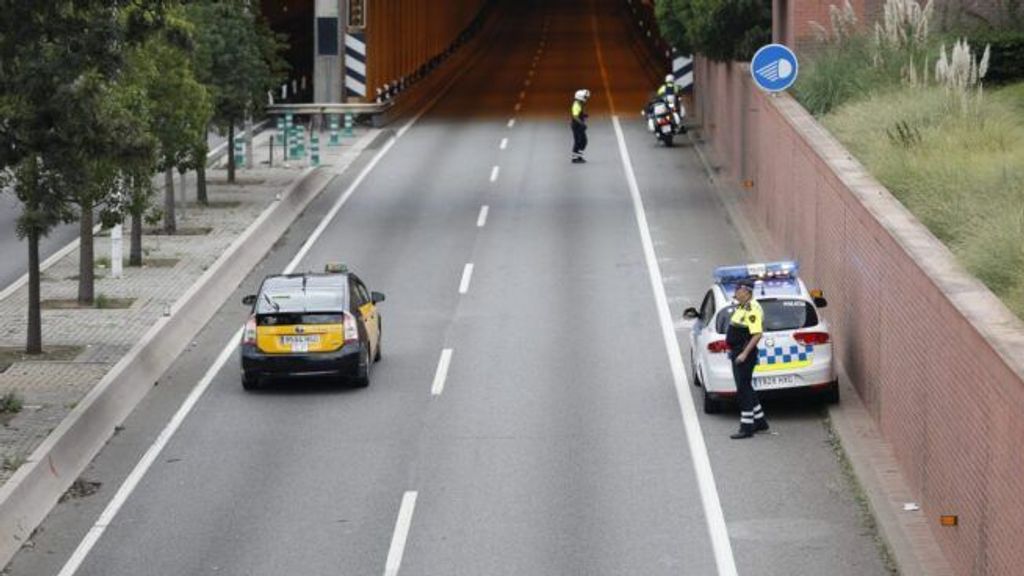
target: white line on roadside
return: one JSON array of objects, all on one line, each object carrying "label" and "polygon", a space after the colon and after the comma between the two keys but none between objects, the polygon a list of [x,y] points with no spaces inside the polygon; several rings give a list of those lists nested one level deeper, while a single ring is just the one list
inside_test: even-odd
[{"label": "white line on roadside", "polygon": [[474,264],[470,263],[466,263],[462,276],[459,287],[459,293],[464,295],[468,293],[469,287],[471,280],[474,268]]},{"label": "white line on roadside", "polygon": [[527,88],[528,87],[531,85],[532,81],[531,79],[527,79],[524,84]]},{"label": "white line on roadside", "polygon": [[453,352],[453,349],[447,348],[442,351],[432,385],[431,392],[433,396],[438,396],[442,394],[445,384]]},{"label": "white line on roadside", "polygon": [[[58,574],[58,576],[74,576],[103,533],[111,523],[160,453],[211,384],[214,378],[234,355],[243,332],[240,327],[229,339],[217,358],[186,398],[181,406],[118,489],[114,496]],[[441,90],[383,146],[338,199],[299,251],[284,269],[284,273],[289,273],[295,269],[338,212],[368,175],[393,146],[447,91],[447,87]],[[454,83],[454,78],[448,86]]]},{"label": "white line on roadside", "polygon": [[524,90],[525,91],[521,91],[519,95],[519,100],[524,100],[526,96],[526,91]]},{"label": "white line on roadside", "polygon": [[737,576],[737,570],[729,536],[707,449],[691,394],[678,340],[671,317],[658,263],[641,195],[614,103],[598,35],[596,14],[592,13],[592,31],[599,66],[618,144],[619,151],[630,192],[657,309],[663,338],[665,344],[686,434],[690,453],[697,480],[705,517],[714,553],[719,576]]},{"label": "white line on roadside", "polygon": [[531,68],[528,73],[528,77],[532,78],[533,77],[535,73],[535,69]]},{"label": "white line on roadside", "polygon": [[508,143],[508,139],[507,137],[502,139],[500,144],[499,146],[500,150],[505,150],[507,147]]},{"label": "white line on roadside", "polygon": [[384,576],[397,576],[400,568],[418,494],[414,491],[407,491],[403,496],[385,566]]},{"label": "white line on roadside", "polygon": [[507,127],[510,128],[514,127],[516,121],[513,117],[513,119],[510,119],[507,124]]},{"label": "white line on roadside", "polygon": [[481,208],[477,221],[477,227],[481,228],[485,226],[486,224],[489,213],[489,206],[483,205]]},{"label": "white line on roadside", "polygon": [[490,176],[490,182],[494,183],[497,179],[500,171],[500,167],[496,165],[492,169]]}]

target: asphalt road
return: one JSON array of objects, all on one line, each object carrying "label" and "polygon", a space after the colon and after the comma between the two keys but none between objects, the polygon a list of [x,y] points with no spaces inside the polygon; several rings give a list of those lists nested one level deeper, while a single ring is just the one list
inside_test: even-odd
[{"label": "asphalt road", "polygon": [[[84,576],[184,575],[379,574],[428,575],[717,574],[705,496],[700,491],[663,336],[645,253],[594,45],[599,44],[647,219],[684,358],[687,326],[678,322],[683,308],[699,301],[715,265],[745,261],[744,250],[691,148],[661,149],[643,127],[639,112],[654,80],[643,76],[617,0],[589,3],[562,1],[511,4],[495,39],[451,91],[390,149],[313,246],[299,268],[319,269],[325,261],[345,260],[374,290],[384,291],[384,356],[368,389],[352,390],[313,384],[279,387],[255,394],[242,391],[234,358],[215,377],[213,383],[76,572]],[[736,415],[699,416],[738,573],[763,575],[885,575],[876,545],[830,446],[820,407],[767,405],[774,433],[740,443],[727,438],[737,426]],[[165,377],[85,475],[104,484],[96,496],[59,505],[34,541],[10,566],[11,576],[56,574],[137,460],[243,319],[239,295],[252,290],[264,273],[281,270],[354,176],[358,166],[332,184]],[[589,164],[570,165],[570,95],[581,86],[592,90]],[[449,371],[438,391],[436,372],[443,350],[451,350]]]},{"label": "asphalt road", "polygon": [[[0,289],[1,291],[26,273],[28,269],[28,254],[27,243],[18,238],[16,230],[17,220],[21,213],[21,205],[11,190],[1,190],[0,195],[0,252],[3,256],[0,260]],[[40,242],[40,259],[43,260],[78,237],[78,224],[59,225]]]}]

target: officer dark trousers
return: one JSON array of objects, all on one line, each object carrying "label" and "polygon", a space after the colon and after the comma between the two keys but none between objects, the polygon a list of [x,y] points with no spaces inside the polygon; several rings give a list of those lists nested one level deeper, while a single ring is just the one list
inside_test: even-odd
[{"label": "officer dark trousers", "polygon": [[586,132],[586,127],[583,123],[572,121],[572,131],[574,140],[573,155],[577,156],[582,155],[582,152],[586,149],[588,142]]},{"label": "officer dark trousers", "polygon": [[733,363],[733,373],[737,391],[737,398],[741,413],[740,430],[752,432],[764,425],[764,413],[752,384],[753,373],[758,363],[758,357],[756,351],[743,363]]}]

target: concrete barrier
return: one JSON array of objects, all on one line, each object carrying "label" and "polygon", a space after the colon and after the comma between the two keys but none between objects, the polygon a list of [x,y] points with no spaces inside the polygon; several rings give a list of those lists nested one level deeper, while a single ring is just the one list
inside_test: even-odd
[{"label": "concrete barrier", "polygon": [[234,291],[313,198],[337,175],[328,168],[306,170],[278,201],[269,206],[172,307],[169,315],[158,320],[139,342],[113,367],[33,453],[28,460],[0,490],[0,566],[5,566],[65,492],[99,452],[114,432],[115,427],[123,421]]},{"label": "concrete barrier", "polygon": [[[1019,575],[1024,562],[1024,452],[1024,324],[956,262],[952,254],[789,95],[768,96],[753,87],[747,65],[717,64],[701,59],[697,65],[697,106],[703,126],[702,137],[710,143],[712,160],[722,179],[750,184],[739,201],[741,211],[763,231],[771,255],[798,258],[808,282],[825,290],[831,306],[825,311],[833,328],[837,357],[885,440],[891,447],[914,500],[920,503],[932,535],[955,574]],[[940,514],[957,514],[960,524],[954,528],[939,527]]]}]

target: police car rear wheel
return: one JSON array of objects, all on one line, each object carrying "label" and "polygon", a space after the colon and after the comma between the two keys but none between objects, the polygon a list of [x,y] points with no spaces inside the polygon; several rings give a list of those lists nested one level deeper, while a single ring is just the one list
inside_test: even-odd
[{"label": "police car rear wheel", "polygon": [[703,410],[705,414],[719,414],[722,410],[722,403],[719,401],[712,398],[708,393],[706,389],[704,389],[703,396]]}]

